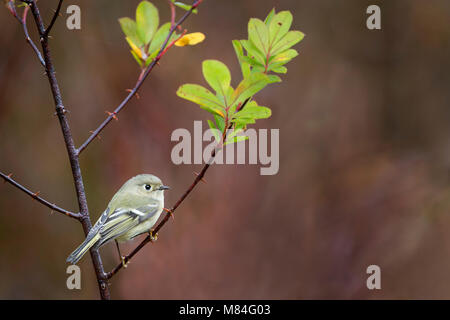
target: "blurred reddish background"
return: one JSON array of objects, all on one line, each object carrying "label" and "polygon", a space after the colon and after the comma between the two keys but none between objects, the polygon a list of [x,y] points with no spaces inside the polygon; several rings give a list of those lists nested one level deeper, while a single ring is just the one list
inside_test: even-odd
[{"label": "blurred reddish background", "polygon": [[[450,112],[450,1],[317,1],[284,0],[204,1],[198,15],[191,16],[184,25],[191,32],[201,31],[208,37],[200,46],[171,49],[140,91],[141,100],[133,99],[126,109],[80,157],[91,215],[94,221],[123,182],[137,173],[155,173],[173,188],[166,195],[166,206],[172,206],[194,178],[193,171],[200,171],[201,165],[174,165],[171,161],[171,132],[177,128],[193,129],[193,121],[210,119],[208,114],[174,94],[181,83],[204,83],[200,62],[210,58],[222,60],[231,68],[235,86],[241,75],[230,40],[246,38],[249,17],[264,18],[272,7],[294,13],[294,27],[307,35],[297,48],[301,54],[287,65],[288,71],[282,83],[265,88],[256,101],[272,108],[273,116],[256,124],[256,128],[280,128],[280,171],[275,176],[261,176],[257,165],[216,165],[209,170],[205,179],[177,211],[175,219],[160,232],[157,244],[149,245],[110,282],[113,299],[178,298],[203,299],[402,298],[450,298],[450,236],[446,236],[450,220],[449,160]],[[0,168],[47,199],[76,212],[77,208],[70,168],[48,84],[41,66],[26,42],[19,25],[4,7],[0,12]],[[125,89],[132,87],[139,73],[116,19],[133,15],[138,1],[66,1],[64,5],[79,4],[82,15],[82,30],[70,31],[65,27],[65,12],[55,25],[51,47],[58,77],[76,144],[80,145],[125,95]],[[82,291],[66,289],[66,256],[85,238],[77,222],[47,209],[8,184],[0,183],[0,298],[57,299],[98,298],[97,287],[90,259],[81,260]],[[366,29],[366,7],[372,3],[382,6],[382,31]],[[368,291],[366,268],[373,263],[382,267],[382,290]],[[100,250],[107,271],[119,261],[113,243]],[[48,22],[58,1],[38,1],[45,18]],[[170,20],[166,1],[154,0],[163,21]],[[32,38],[37,39],[31,16],[28,23]],[[124,246],[123,251],[132,250],[136,242]]]}]

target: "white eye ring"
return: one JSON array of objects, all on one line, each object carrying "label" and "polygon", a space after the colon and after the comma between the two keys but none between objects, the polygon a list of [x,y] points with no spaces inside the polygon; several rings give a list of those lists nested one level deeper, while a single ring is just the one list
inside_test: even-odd
[{"label": "white eye ring", "polygon": [[151,185],[147,184],[144,185],[145,190],[150,191],[151,191],[152,188]]}]

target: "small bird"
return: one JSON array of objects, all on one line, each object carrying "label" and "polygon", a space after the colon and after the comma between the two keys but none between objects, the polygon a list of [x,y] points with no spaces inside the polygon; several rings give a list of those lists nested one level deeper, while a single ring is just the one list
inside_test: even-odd
[{"label": "small bird", "polygon": [[122,242],[128,241],[141,234],[149,232],[151,237],[155,237],[151,229],[155,224],[164,208],[164,191],[170,188],[162,184],[162,181],[157,177],[151,174],[140,174],[128,180],[115,194],[105,210],[99,218],[86,237],[85,241],[74,251],[69,256],[66,261],[72,264],[76,264],[91,247],[97,249],[109,241],[115,240],[123,264],[124,262],[117,241]]}]

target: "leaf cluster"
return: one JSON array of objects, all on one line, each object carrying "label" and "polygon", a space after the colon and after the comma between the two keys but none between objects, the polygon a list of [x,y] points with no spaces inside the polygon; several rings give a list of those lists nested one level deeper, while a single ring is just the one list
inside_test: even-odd
[{"label": "leaf cluster", "polygon": [[[157,8],[149,1],[141,1],[137,7],[135,20],[128,17],[119,18],[120,25],[125,35],[133,56],[142,69],[143,68],[148,65],[157,55],[159,50],[170,33],[171,23],[168,22],[159,27],[159,13]],[[178,36],[175,31],[169,40],[170,41],[175,40]]]},{"label": "leaf cluster", "polygon": [[[177,91],[178,96],[195,103],[213,115],[214,121],[208,119],[208,124],[215,134],[216,140],[225,144],[236,142],[248,138],[238,134],[243,132],[249,124],[254,124],[257,119],[263,119],[271,116],[271,111],[268,107],[260,106],[252,97],[269,84],[282,81],[278,76],[270,73],[286,73],[287,69],[284,65],[297,56],[299,52],[290,48],[303,39],[304,35],[301,31],[290,31],[293,19],[290,11],[282,11],[277,14],[273,8],[263,23],[261,19],[251,18],[248,24],[248,40],[233,40],[233,45],[240,64],[243,78],[236,88],[232,88],[230,71],[225,64],[217,60],[205,60],[202,65],[203,76],[214,92],[200,85],[194,84],[183,84]],[[230,126],[233,131],[227,135],[221,135],[217,132],[225,133]]]}]

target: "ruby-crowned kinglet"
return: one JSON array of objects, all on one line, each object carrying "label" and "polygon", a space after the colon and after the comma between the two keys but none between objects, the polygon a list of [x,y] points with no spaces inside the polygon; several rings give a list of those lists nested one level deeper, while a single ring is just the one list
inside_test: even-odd
[{"label": "ruby-crowned kinglet", "polygon": [[130,179],[120,188],[109,203],[107,208],[99,218],[88,234],[84,242],[67,258],[67,263],[76,264],[91,247],[98,248],[109,241],[114,240],[121,242],[128,241],[141,234],[149,232],[158,219],[164,207],[164,190],[169,189],[169,187],[163,185],[159,178],[150,174],[141,174]]}]

